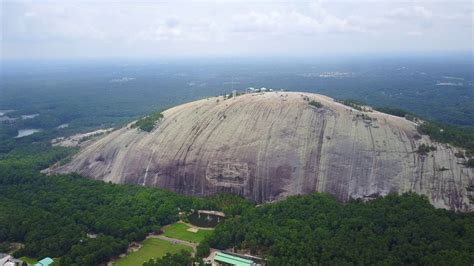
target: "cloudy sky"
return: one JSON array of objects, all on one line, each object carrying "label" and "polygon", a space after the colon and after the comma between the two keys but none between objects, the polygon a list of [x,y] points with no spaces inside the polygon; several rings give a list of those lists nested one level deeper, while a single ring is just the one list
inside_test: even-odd
[{"label": "cloudy sky", "polygon": [[209,0],[111,1],[74,1],[70,0],[56,1],[21,1],[1,0],[1,57],[5,59],[18,58],[63,58],[140,57],[209,56],[309,56],[328,54],[403,53],[421,52],[472,51],[474,45],[473,38],[473,1],[446,0],[416,1],[372,0],[365,1],[347,0],[334,1],[324,0],[307,1],[233,0]]}]

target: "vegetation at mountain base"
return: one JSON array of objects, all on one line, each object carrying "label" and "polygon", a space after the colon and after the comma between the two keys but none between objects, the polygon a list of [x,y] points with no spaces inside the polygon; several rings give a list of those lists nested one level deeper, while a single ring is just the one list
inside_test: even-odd
[{"label": "vegetation at mountain base", "polygon": [[[126,250],[130,242],[143,240],[148,233],[160,231],[161,226],[178,221],[178,210],[202,209],[225,210],[231,213],[239,213],[242,206],[252,206],[249,202],[239,197],[230,195],[218,195],[211,198],[192,198],[160,189],[135,186],[110,184],[87,179],[73,174],[69,175],[45,176],[38,171],[68,155],[69,148],[46,148],[44,143],[16,149],[0,159],[0,222],[0,242],[19,242],[25,245],[14,253],[17,257],[26,255],[35,258],[46,257],[60,257],[60,265],[94,265],[106,261],[112,256],[118,255]],[[237,203],[239,207],[230,206]]]},{"label": "vegetation at mountain base", "polygon": [[140,119],[133,124],[132,127],[133,128],[137,127],[142,130],[147,132],[151,132],[155,127],[158,122],[163,118],[163,115],[161,111],[157,112],[156,112],[149,115]]},{"label": "vegetation at mountain base", "polygon": [[195,265],[205,265],[202,259],[197,258],[193,258],[190,252],[184,250],[180,252],[173,254],[169,253],[164,256],[164,257],[149,261],[144,263],[143,266],[174,266]]},{"label": "vegetation at mountain base", "polygon": [[252,253],[266,257],[270,265],[340,265],[344,264],[373,265],[471,265],[474,261],[474,213],[463,214],[434,208],[425,197],[409,193],[400,196],[390,195],[367,202],[357,201],[341,204],[327,194],[314,194],[303,196],[292,196],[283,201],[248,209],[241,215],[229,218],[222,224],[217,227],[213,235],[203,244],[219,249],[232,248],[248,250]]}]

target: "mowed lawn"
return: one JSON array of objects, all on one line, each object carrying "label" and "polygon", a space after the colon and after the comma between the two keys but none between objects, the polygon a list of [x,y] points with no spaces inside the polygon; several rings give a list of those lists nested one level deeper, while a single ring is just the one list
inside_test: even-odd
[{"label": "mowed lawn", "polygon": [[167,241],[155,238],[148,238],[142,243],[142,247],[137,251],[131,253],[125,257],[120,259],[116,261],[113,265],[118,266],[132,266],[141,265],[146,262],[153,258],[154,259],[162,257],[168,253],[174,254],[178,252],[183,249],[192,252],[193,251],[191,247],[180,244],[173,244]]},{"label": "mowed lawn", "polygon": [[186,231],[191,227],[187,225],[182,223],[177,223],[164,227],[163,229],[164,233],[162,234],[167,237],[183,240],[196,243],[199,243],[204,240],[205,237],[211,234],[212,234],[212,230],[204,230],[200,229],[196,232],[194,232]]},{"label": "mowed lawn", "polygon": [[37,261],[36,259],[25,256],[21,257],[20,258],[20,259],[28,264],[32,265],[36,265],[34,264],[38,263],[38,259]]}]

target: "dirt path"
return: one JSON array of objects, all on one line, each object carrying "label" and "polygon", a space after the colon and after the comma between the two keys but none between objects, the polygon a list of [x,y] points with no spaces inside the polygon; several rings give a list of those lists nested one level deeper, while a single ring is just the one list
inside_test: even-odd
[{"label": "dirt path", "polygon": [[150,238],[156,238],[164,240],[170,242],[174,244],[182,244],[190,247],[193,248],[194,254],[196,251],[196,249],[198,244],[196,243],[191,242],[183,240],[167,237],[163,235],[152,235],[154,236],[150,236]]},{"label": "dirt path", "polygon": [[215,229],[216,228],[208,227],[200,227],[187,222],[185,222],[181,220],[176,223],[181,223],[186,225],[192,228],[196,228],[200,230],[209,230],[211,231]]}]

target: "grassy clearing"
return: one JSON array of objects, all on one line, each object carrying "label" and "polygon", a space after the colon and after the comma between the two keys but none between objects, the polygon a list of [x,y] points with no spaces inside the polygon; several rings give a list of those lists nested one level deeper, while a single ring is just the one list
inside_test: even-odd
[{"label": "grassy clearing", "polygon": [[37,260],[36,259],[25,256],[22,257],[20,257],[21,260],[29,264],[33,265],[37,263],[39,261]]},{"label": "grassy clearing", "polygon": [[112,264],[115,266],[130,266],[141,265],[146,262],[153,258],[153,259],[162,257],[168,253],[174,254],[178,252],[183,249],[192,252],[192,248],[181,244],[173,244],[167,241],[155,238],[149,238],[142,243],[143,245],[138,251],[131,253],[125,257],[120,259]]},{"label": "grassy clearing", "polygon": [[199,243],[204,240],[205,237],[211,234],[212,234],[212,230],[204,230],[200,229],[196,232],[194,232],[186,231],[191,227],[187,225],[182,223],[176,223],[171,225],[164,228],[163,228],[165,236],[178,239],[196,243]]}]

